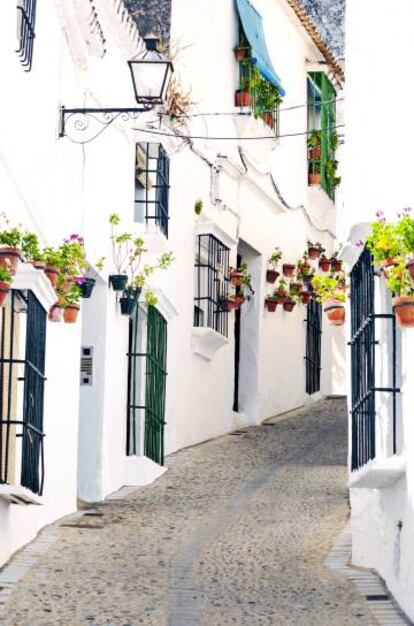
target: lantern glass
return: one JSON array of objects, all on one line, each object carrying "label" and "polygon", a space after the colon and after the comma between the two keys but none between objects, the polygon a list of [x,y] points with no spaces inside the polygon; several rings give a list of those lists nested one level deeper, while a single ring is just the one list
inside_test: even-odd
[{"label": "lantern glass", "polygon": [[128,62],[132,77],[134,88],[136,101],[140,104],[162,104],[166,99],[168,87],[171,77],[173,69],[172,63],[164,58],[160,53],[152,50],[147,50],[141,57]]}]

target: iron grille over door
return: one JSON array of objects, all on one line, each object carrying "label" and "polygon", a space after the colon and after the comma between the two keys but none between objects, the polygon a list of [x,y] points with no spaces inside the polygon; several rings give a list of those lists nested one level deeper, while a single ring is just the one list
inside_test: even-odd
[{"label": "iron grille over door", "polygon": [[[0,320],[0,483],[13,484],[17,482],[40,496],[43,490],[44,474],[43,439],[43,419],[44,377],[46,333],[46,312],[31,291],[25,292],[13,290],[5,307],[1,309]],[[17,464],[18,453],[21,453],[20,479]],[[24,344],[24,354],[21,353]],[[18,420],[20,410],[22,414]]]},{"label": "iron grille over door", "polygon": [[229,249],[212,234],[198,235],[196,254],[195,275],[196,290],[194,308],[194,326],[212,328],[224,336],[228,337],[228,313],[226,305],[229,294]]},{"label": "iron grille over door", "polygon": [[320,391],[321,362],[322,312],[322,306],[312,298],[307,306],[306,331],[306,393],[310,395]]},{"label": "iron grille over door", "polygon": [[33,56],[33,49],[35,34],[35,30],[36,10],[37,0],[19,0],[17,7],[19,18],[19,47],[17,51],[20,58],[20,62],[27,72],[31,71]]},{"label": "iron grille over door", "polygon": [[145,223],[153,222],[157,225],[163,234],[168,238],[169,213],[169,159],[162,145],[153,143],[138,143],[136,147],[135,188],[135,221],[140,222],[145,219]]},{"label": "iron grille over door", "polygon": [[[387,395],[391,394],[392,428],[392,451],[394,455],[397,450],[396,427],[397,401],[397,395],[400,391],[396,384],[396,327],[395,316],[391,313],[375,313],[375,275],[371,254],[365,248],[353,269],[351,275],[351,342],[352,405],[351,409],[352,421],[352,471],[357,469],[376,457],[376,394],[381,393]],[[376,379],[376,347],[378,343],[376,335],[376,320],[382,320],[391,324],[390,340],[391,344],[389,352],[390,358],[391,386],[377,386]]]},{"label": "iron grille over door", "polygon": [[[140,310],[137,306],[130,324],[128,387],[127,455],[139,454],[140,411],[144,411],[145,418],[144,439],[144,455],[163,466],[164,460],[164,437],[165,415],[167,343],[167,322],[155,307],[148,306],[146,344],[145,352],[141,351],[142,339],[140,332]],[[145,396],[142,404],[140,399],[145,392]]]}]

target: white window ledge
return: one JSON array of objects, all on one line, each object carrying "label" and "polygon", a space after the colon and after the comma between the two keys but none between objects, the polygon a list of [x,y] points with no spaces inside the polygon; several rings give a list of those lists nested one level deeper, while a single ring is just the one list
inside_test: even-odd
[{"label": "white window ledge", "polygon": [[363,467],[351,473],[348,485],[350,489],[360,488],[379,489],[389,487],[393,485],[405,474],[406,466],[405,457],[395,455],[391,457],[376,459],[370,461]]},{"label": "white window ledge", "polygon": [[206,360],[211,361],[215,353],[221,348],[229,343],[228,339],[211,328],[199,327],[193,327],[192,332],[192,351]]},{"label": "white window ledge", "polygon": [[19,485],[8,485],[2,484],[0,487],[0,498],[6,501],[11,504],[26,505],[43,505],[43,498],[35,494],[28,489]]}]

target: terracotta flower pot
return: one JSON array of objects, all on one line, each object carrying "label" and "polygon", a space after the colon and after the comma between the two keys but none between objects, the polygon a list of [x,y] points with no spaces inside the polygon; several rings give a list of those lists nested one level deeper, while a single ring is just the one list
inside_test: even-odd
[{"label": "terracotta flower pot", "polygon": [[302,285],[301,283],[297,282],[291,282],[290,287],[290,288],[293,292],[298,293],[301,291]]},{"label": "terracotta flower pot", "polygon": [[249,48],[247,47],[236,47],[234,50],[235,57],[237,62],[239,62],[247,58],[248,58],[249,52]]},{"label": "terracotta flower pot", "polygon": [[306,305],[310,301],[311,295],[312,294],[308,291],[301,291],[300,294],[300,296],[302,304]]},{"label": "terracotta flower pot", "polygon": [[308,158],[310,161],[321,158],[321,148],[309,148],[308,153]]},{"label": "terracotta flower pot", "polygon": [[335,259],[331,259],[330,262],[332,272],[338,272],[342,271],[342,260]]},{"label": "terracotta flower pot", "polygon": [[272,283],[272,284],[275,283],[280,274],[278,271],[272,269],[268,269],[266,273],[266,278],[267,282]]},{"label": "terracotta flower pot", "polygon": [[283,306],[284,310],[288,312],[292,312],[295,306],[296,306],[296,302],[295,301],[290,299],[286,299],[283,304]]},{"label": "terracotta flower pot", "polygon": [[245,298],[237,296],[233,299],[235,300],[230,300],[226,301],[225,306],[226,304],[226,309],[228,312],[239,309],[245,301]]},{"label": "terracotta flower pot", "polygon": [[382,272],[384,276],[384,277],[388,279],[389,275],[387,270],[392,267],[394,267],[397,263],[396,259],[391,258],[389,258],[382,261],[381,260],[380,267]]},{"label": "terracotta flower pot", "polygon": [[343,304],[339,301],[335,300],[332,300],[327,302],[324,308],[324,311],[327,315],[328,320],[330,325],[341,326],[345,323],[345,308]]},{"label": "terracotta flower pot", "polygon": [[321,183],[321,177],[320,173],[309,173],[308,178],[308,184],[311,185],[320,185]]},{"label": "terracotta flower pot", "polygon": [[4,306],[7,296],[10,290],[10,283],[4,282],[0,282],[0,307]]},{"label": "terracotta flower pot", "polygon": [[414,327],[414,297],[410,296],[399,296],[392,299],[393,308],[396,318],[397,324],[401,327],[405,328],[409,328]]},{"label": "terracotta flower pot", "polygon": [[63,310],[59,303],[55,303],[50,309],[48,315],[48,317],[49,321],[54,322],[61,322],[63,318]]},{"label": "terracotta flower pot", "polygon": [[230,274],[230,281],[232,285],[237,287],[242,285],[244,276],[243,272],[240,271],[236,269],[231,269]]},{"label": "terracotta flower pot", "polygon": [[250,94],[247,90],[238,90],[236,91],[235,100],[235,106],[238,107],[249,107],[251,103]]},{"label": "terracotta flower pot", "polygon": [[320,260],[319,262],[319,266],[322,272],[326,273],[330,271],[331,265],[331,263],[329,259],[325,260]]},{"label": "terracotta flower pot", "polygon": [[295,274],[294,273],[296,266],[293,264],[283,264],[283,275],[286,277],[291,277]]},{"label": "terracotta flower pot", "polygon": [[308,254],[310,259],[315,260],[319,258],[321,253],[319,249],[315,247],[309,247],[308,250]]},{"label": "terracotta flower pot", "polygon": [[21,250],[17,248],[4,246],[5,247],[0,247],[0,267],[4,267],[8,269],[14,275],[21,260]]},{"label": "terracotta flower pot", "polygon": [[414,283],[414,259],[411,259],[407,262],[406,267],[409,272],[410,276]]},{"label": "terracotta flower pot", "polygon": [[275,127],[275,121],[274,117],[271,112],[265,112],[264,114],[263,112],[262,118],[265,124],[272,129],[276,128]]},{"label": "terracotta flower pot", "polygon": [[67,305],[65,309],[64,310],[63,316],[65,324],[66,323],[75,323],[77,320],[78,314],[80,309],[80,305]]},{"label": "terracotta flower pot", "polygon": [[271,312],[275,312],[277,308],[278,302],[276,299],[271,299],[269,298],[265,300],[265,303],[268,311]]},{"label": "terracotta flower pot", "polygon": [[46,275],[50,282],[53,288],[57,288],[58,280],[60,272],[58,268],[56,267],[47,265],[45,270],[44,270]]},{"label": "terracotta flower pot", "polygon": [[46,263],[43,261],[32,261],[31,263],[35,269],[42,271],[45,271],[46,267]]}]

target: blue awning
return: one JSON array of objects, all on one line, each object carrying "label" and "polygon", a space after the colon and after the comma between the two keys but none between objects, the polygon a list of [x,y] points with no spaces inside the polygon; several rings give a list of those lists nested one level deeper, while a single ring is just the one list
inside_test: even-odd
[{"label": "blue awning", "polygon": [[251,47],[252,62],[256,65],[263,77],[270,82],[278,87],[281,96],[285,96],[285,91],[281,85],[281,81],[275,72],[267,49],[263,28],[262,18],[260,14],[250,2],[249,0],[236,0],[239,14],[245,34]]}]

